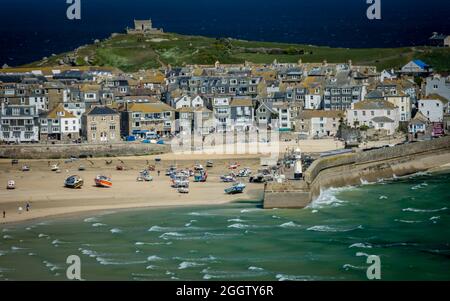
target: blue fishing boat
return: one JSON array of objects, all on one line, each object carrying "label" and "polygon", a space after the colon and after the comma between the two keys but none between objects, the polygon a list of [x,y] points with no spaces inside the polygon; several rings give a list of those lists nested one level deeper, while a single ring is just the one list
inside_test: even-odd
[{"label": "blue fishing boat", "polygon": [[229,188],[225,189],[225,193],[228,194],[236,194],[243,193],[245,188],[246,188],[246,185],[242,183],[238,183]]}]

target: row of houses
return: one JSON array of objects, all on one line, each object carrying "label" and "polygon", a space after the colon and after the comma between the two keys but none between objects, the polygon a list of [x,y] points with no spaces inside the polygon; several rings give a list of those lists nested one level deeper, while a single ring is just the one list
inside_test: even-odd
[{"label": "row of houses", "polygon": [[[342,124],[356,128],[371,128],[392,135],[401,127],[425,118],[429,123],[445,123],[448,116],[448,100],[450,96],[450,78],[434,74],[429,76],[425,72],[422,86],[418,86],[411,73],[421,75],[412,67],[425,68],[426,63],[415,61],[408,63],[402,70],[377,72],[375,67],[353,65],[351,61],[342,64],[316,63],[281,64],[275,61],[271,64],[257,65],[248,63],[240,65],[187,66],[162,70],[145,70],[129,74],[114,70],[98,68],[76,69],[0,70],[1,131],[0,140],[4,142],[85,141],[92,143],[116,142],[130,136],[144,138],[150,133],[168,137],[183,132],[196,130],[203,135],[216,131],[245,131],[258,127],[294,132],[307,137],[335,136]],[[420,112],[419,118],[413,118]]]}]

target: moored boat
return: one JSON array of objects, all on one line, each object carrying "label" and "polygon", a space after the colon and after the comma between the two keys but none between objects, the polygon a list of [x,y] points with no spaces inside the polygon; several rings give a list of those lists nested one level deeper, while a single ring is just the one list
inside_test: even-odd
[{"label": "moored boat", "polygon": [[237,183],[232,186],[232,187],[225,189],[225,193],[228,194],[236,194],[243,193],[245,188],[246,188],[246,185],[242,183]]},{"label": "moored boat", "polygon": [[75,189],[79,189],[83,186],[84,182],[82,178],[76,175],[75,175],[67,178],[64,183],[65,187]]},{"label": "moored boat", "polygon": [[23,172],[27,172],[30,171],[30,167],[28,165],[24,165],[23,167],[22,165],[22,170]]},{"label": "moored boat", "polygon": [[58,164],[54,164],[53,166],[52,164],[51,171],[52,171],[56,172],[57,170],[58,172],[59,168]]},{"label": "moored boat", "polygon": [[7,184],[7,189],[10,190],[14,190],[16,188],[15,181],[11,180],[9,180]]},{"label": "moored boat", "polygon": [[189,188],[187,187],[180,187],[179,189],[178,187],[178,192],[181,194],[188,194],[189,192]]},{"label": "moored boat", "polygon": [[213,161],[207,161],[206,166],[207,168],[211,168],[215,166],[214,165]]},{"label": "moored boat", "polygon": [[112,187],[112,182],[111,178],[107,178],[109,177],[98,175],[95,179],[95,183],[97,187],[109,188]]},{"label": "moored boat", "polygon": [[137,181],[140,182],[148,182],[153,181],[153,178],[148,170],[145,170],[140,172],[138,178],[137,176]]},{"label": "moored boat", "polygon": [[202,170],[201,171],[197,171],[194,176],[194,182],[206,182],[208,177],[208,173],[206,171]]}]

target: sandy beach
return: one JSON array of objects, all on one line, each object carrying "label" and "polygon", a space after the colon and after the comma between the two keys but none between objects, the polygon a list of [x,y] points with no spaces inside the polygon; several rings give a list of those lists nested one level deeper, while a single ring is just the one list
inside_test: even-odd
[{"label": "sandy beach", "polygon": [[[194,183],[191,179],[190,194],[180,194],[170,186],[170,179],[165,174],[165,170],[171,165],[175,165],[179,168],[192,168],[197,162],[206,166],[206,161],[200,158],[178,158],[172,154],[159,156],[163,162],[155,163],[155,156],[122,158],[114,158],[112,164],[108,165],[105,162],[113,159],[84,159],[69,163],[62,161],[34,160],[21,160],[19,164],[12,166],[10,160],[0,160],[0,214],[5,210],[6,218],[0,215],[0,223],[9,223],[57,215],[116,209],[125,209],[147,207],[156,207],[206,205],[215,205],[240,200],[258,200],[262,198],[263,184],[248,184],[245,193],[232,196],[224,194],[224,188],[230,187],[230,183],[220,183],[220,176],[229,172],[228,167],[229,163],[238,161],[242,167],[249,167],[256,171],[259,167],[259,159],[254,156],[226,157],[228,156],[211,156],[215,164],[213,168],[208,169],[208,181],[204,183]],[[64,180],[70,175],[78,175],[82,177],[85,183],[82,189],[69,189],[64,187]],[[156,166],[156,171],[152,173],[154,180],[150,182],[138,182],[136,179],[140,171],[150,165]],[[103,175],[113,178],[113,188],[101,188],[95,187],[94,178],[98,175]],[[7,180],[14,180],[16,184],[16,190],[6,190]],[[61,173],[51,172],[51,165],[59,163]],[[31,170],[27,172],[20,171],[23,164],[29,165]],[[116,170],[116,165],[124,165],[125,171]],[[27,202],[31,203],[31,209],[28,213],[25,208]],[[80,165],[86,167],[86,171],[77,171]],[[161,175],[157,176],[157,170],[161,170]],[[20,214],[18,207],[24,208]],[[248,183],[248,178],[242,180]]]},{"label": "sandy beach", "polygon": [[[255,173],[260,167],[260,155],[254,154],[240,155],[208,154],[196,153],[188,155],[181,155],[174,152],[156,156],[83,159],[66,164],[64,160],[20,160],[19,164],[12,166],[10,159],[0,159],[0,223],[10,223],[59,215],[74,214],[92,211],[154,207],[213,205],[223,204],[239,200],[261,200],[263,193],[263,184],[249,184],[247,179],[242,180],[248,185],[245,193],[232,196],[226,195],[223,190],[231,185],[220,181],[220,176],[229,173],[228,167],[230,163],[238,162],[243,167],[250,167]],[[214,161],[214,167],[208,170],[209,175],[207,183],[193,183],[191,180],[190,193],[186,195],[179,194],[175,189],[171,188],[169,178],[164,175],[167,168],[173,164],[180,168],[192,168],[197,162],[205,166],[208,159]],[[342,144],[332,139],[324,140],[301,140],[297,146],[294,142],[282,142],[280,146],[281,153],[288,148],[300,147],[304,153],[317,153],[342,148]],[[146,169],[151,164],[161,171],[159,178],[156,171],[151,174],[155,179],[151,182],[136,182],[140,170]],[[78,175],[82,177],[85,183],[82,189],[78,190],[69,189],[64,187],[64,180],[70,175]],[[98,175],[103,175],[113,178],[113,188],[101,188],[95,187],[94,178]],[[8,180],[16,181],[16,190],[6,190]],[[54,164],[59,164],[61,173],[52,172],[50,167]],[[22,165],[29,165],[31,169],[28,173],[21,171]],[[116,171],[116,165],[125,165],[126,171]],[[80,165],[86,166],[86,171],[77,171]],[[25,208],[28,201],[31,205],[31,209],[28,213]],[[155,163],[155,158],[162,158],[161,163]],[[6,219],[1,215],[4,209],[6,213]],[[114,161],[109,165],[105,163],[110,160]],[[18,207],[24,208],[20,214]]]}]

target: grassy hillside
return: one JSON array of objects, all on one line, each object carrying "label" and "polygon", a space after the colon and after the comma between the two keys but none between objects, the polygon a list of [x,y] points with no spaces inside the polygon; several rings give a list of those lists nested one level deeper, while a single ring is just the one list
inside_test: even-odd
[{"label": "grassy hillside", "polygon": [[385,68],[398,68],[405,64],[412,59],[421,59],[434,67],[437,72],[450,72],[450,49],[427,47],[384,48],[376,49],[355,49],[320,47],[308,45],[257,42],[229,39],[216,39],[198,36],[187,36],[169,33],[155,35],[131,35],[121,34],[91,45],[83,46],[72,52],[54,56],[44,60],[27,65],[28,66],[52,66],[60,64],[63,59],[66,64],[81,66],[87,66],[91,65],[116,67],[124,71],[136,71],[143,68],[155,68],[168,65],[177,66],[188,64],[213,64],[217,61],[224,63],[242,63],[246,61],[257,63],[272,63],[275,59],[281,62],[296,62],[300,59],[304,62],[319,62],[326,60],[331,63],[351,60],[356,64],[362,64],[375,65],[381,70]]}]

